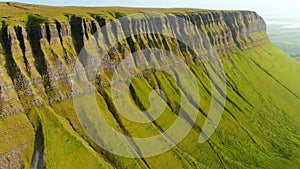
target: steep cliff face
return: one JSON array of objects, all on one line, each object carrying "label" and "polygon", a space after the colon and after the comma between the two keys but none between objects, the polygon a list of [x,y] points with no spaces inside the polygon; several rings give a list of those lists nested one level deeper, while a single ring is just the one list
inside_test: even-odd
[{"label": "steep cliff face", "polygon": [[[299,118],[300,93],[299,82],[300,65],[271,44],[266,33],[266,25],[263,19],[254,12],[246,11],[214,11],[190,9],[157,9],[52,7],[13,3],[0,3],[0,18],[2,23],[0,33],[0,168],[74,168],[74,166],[84,168],[266,168],[283,167],[296,168],[300,165]],[[129,37],[113,46],[109,53],[111,59],[102,63],[96,80],[97,102],[107,121],[113,128],[126,135],[141,138],[160,134],[169,128],[177,117],[190,124],[189,116],[179,117],[180,95],[184,94],[172,78],[160,71],[145,71],[137,76],[130,87],[130,101],[142,110],[149,108],[148,96],[152,90],[161,90],[166,94],[162,97],[166,104],[166,110],[159,118],[149,124],[135,124],[122,116],[114,104],[111,92],[111,75],[116,66],[130,53],[152,48],[164,49],[182,57],[190,68],[197,81],[201,103],[199,103],[199,115],[191,131],[181,143],[166,153],[150,158],[130,159],[117,156],[96,145],[83,129],[74,110],[72,87],[72,79],[75,75],[73,71],[74,65],[82,49],[89,40],[102,36],[104,41],[98,43],[100,47],[107,48],[114,39],[118,39],[125,34],[145,30],[150,27],[169,26],[175,24],[174,34],[179,35],[184,32],[198,38],[204,35],[216,52],[221,58],[226,76],[227,96],[224,114],[218,128],[209,140],[202,144],[198,144],[199,134],[207,117],[212,98],[210,77],[199,57],[210,55],[205,43],[201,41],[193,47],[201,51],[200,56],[181,42],[173,38],[159,34],[143,34]],[[140,13],[139,17],[129,17],[119,28],[114,25],[107,28],[105,32],[97,33],[103,27],[114,20],[133,13]],[[198,26],[197,30],[180,23],[176,17],[183,18]],[[164,14],[147,15],[142,12],[160,12]],[[133,151],[141,153],[138,146],[133,143]],[[92,64],[83,59],[82,64]],[[90,100],[82,100],[87,106]]]},{"label": "steep cliff face", "polygon": [[[25,26],[13,25],[15,26],[7,25],[3,22],[1,33],[1,62],[2,76],[1,89],[2,115],[3,117],[28,110],[33,106],[38,106],[45,102],[52,104],[62,100],[71,99],[71,88],[70,75],[72,70],[72,66],[77,58],[77,56],[86,41],[106,23],[111,20],[96,15],[92,15],[95,19],[70,16],[70,23],[55,21],[44,21],[36,16],[29,16],[28,22]],[[209,39],[212,45],[220,52],[229,52],[239,48],[243,49],[248,48],[269,42],[266,33],[266,26],[262,18],[253,12],[213,12],[195,12],[182,14],[178,13],[177,16],[188,20],[197,25],[200,29]],[[123,28],[126,30],[107,30],[108,32],[121,31],[128,31],[137,28],[137,25],[150,25],[145,17],[140,19],[132,19]],[[157,18],[158,22],[166,25],[169,21],[164,18]],[[179,47],[178,42],[172,41],[176,46]],[[131,47],[134,44],[126,44]],[[168,46],[159,47],[163,49]],[[160,35],[156,35],[159,40]]]}]

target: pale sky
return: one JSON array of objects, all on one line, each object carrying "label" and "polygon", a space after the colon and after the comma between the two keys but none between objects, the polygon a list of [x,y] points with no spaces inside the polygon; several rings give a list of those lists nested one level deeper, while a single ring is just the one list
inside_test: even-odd
[{"label": "pale sky", "polygon": [[26,3],[30,3],[50,5],[63,6],[120,6],[143,7],[165,7],[163,8],[180,7],[184,8],[186,7],[190,8],[213,9],[235,9],[252,10],[257,12],[262,16],[268,21],[272,21],[272,18],[289,20],[298,21],[299,25],[300,15],[300,1],[296,0],[247,0],[249,1],[241,0],[17,0],[15,1]]}]

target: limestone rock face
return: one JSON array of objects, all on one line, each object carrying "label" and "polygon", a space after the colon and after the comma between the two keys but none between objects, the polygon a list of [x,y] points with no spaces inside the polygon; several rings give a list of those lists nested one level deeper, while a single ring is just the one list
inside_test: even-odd
[{"label": "limestone rock face", "polygon": [[[77,16],[72,16],[69,22],[62,22],[58,20],[41,22],[39,25],[29,25],[25,26],[4,24],[1,29],[0,44],[0,70],[1,82],[0,80],[1,117],[27,111],[33,106],[40,105],[43,103],[48,103],[52,104],[72,97],[71,88],[71,71],[79,53],[84,45],[93,35],[96,32],[110,20],[104,17],[95,15],[94,19]],[[254,12],[243,11],[227,12],[212,11],[208,12],[200,12],[180,13],[174,15],[186,19],[199,27],[199,31],[202,31],[216,50],[220,53],[229,52],[237,48],[246,49],[262,43],[267,43],[268,39],[266,33],[266,25],[263,19]],[[164,43],[161,39],[160,35],[152,35],[156,38],[153,43],[150,39],[150,36],[143,36],[136,37],[136,40],[129,38],[123,46],[116,48],[118,55],[123,55],[126,48],[132,52],[140,48],[155,47],[170,50],[179,53],[184,51],[178,42],[171,40],[167,40],[173,44]],[[111,31],[107,29],[107,43],[109,43],[111,36],[118,32],[133,31],[133,29],[144,29],[151,24],[147,18],[135,18],[129,19],[122,29],[111,27]],[[178,23],[177,21],[168,21],[168,18],[160,18],[156,16],[155,20],[159,23],[166,25],[171,22]],[[113,63],[106,63],[103,67],[113,67],[118,63],[118,59]],[[106,86],[108,82],[102,81],[100,86]],[[149,43],[137,43],[143,40],[149,41]],[[178,25],[178,32],[182,25]],[[103,42],[103,46],[107,45]]]},{"label": "limestone rock face", "polygon": [[[110,86],[110,82],[103,74],[110,74],[115,68],[129,53],[133,53],[143,49],[155,48],[164,49],[182,57],[187,62],[199,62],[197,57],[203,57],[211,55],[207,49],[205,42],[201,40],[205,36],[218,55],[226,57],[226,54],[236,51],[237,49],[246,50],[262,44],[269,43],[266,32],[266,25],[263,19],[254,12],[242,11],[198,11],[190,12],[178,12],[167,14],[172,17],[142,15],[142,17],[128,17],[119,28],[114,24],[107,26],[105,32],[98,31],[113,20],[123,16],[118,12],[112,18],[104,15],[93,15],[89,17],[73,14],[66,14],[65,19],[40,19],[44,16],[28,15],[28,21],[16,21],[16,24],[10,24],[10,17],[3,21],[0,31],[0,120],[7,123],[6,128],[0,128],[0,138],[9,141],[13,139],[21,139],[17,144],[5,144],[6,150],[0,149],[0,168],[24,168],[24,159],[20,154],[25,151],[40,152],[39,147],[33,147],[43,142],[42,129],[41,124],[34,124],[27,113],[35,106],[52,105],[58,102],[70,99],[79,93],[72,93],[72,79],[75,75],[73,71],[75,63],[80,53],[89,40],[101,37],[102,41],[98,41],[98,47],[106,49],[116,40],[120,41],[109,50],[109,59],[102,61],[96,81],[96,86],[101,88]],[[203,49],[201,53],[195,53],[176,39],[158,34],[142,34],[121,40],[125,34],[133,34],[138,31],[144,31],[157,26],[162,28],[169,26],[174,23],[177,28],[174,33],[179,36],[185,33],[199,40],[199,44],[193,44],[196,49]],[[198,26],[197,30],[181,23],[177,18],[182,18]],[[80,63],[93,70],[93,61],[82,59]],[[43,165],[43,153],[38,156],[42,163],[37,165]],[[84,52],[93,53],[90,48],[86,47]],[[89,93],[92,88],[85,88],[83,92]],[[15,124],[17,130],[10,126],[11,122]],[[84,72],[81,76],[86,79]]]}]

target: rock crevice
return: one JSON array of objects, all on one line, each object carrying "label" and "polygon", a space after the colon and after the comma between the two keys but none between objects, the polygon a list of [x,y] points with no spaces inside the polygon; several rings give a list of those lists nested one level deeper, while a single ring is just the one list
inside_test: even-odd
[{"label": "rock crevice", "polygon": [[[61,22],[58,20],[49,21],[37,16],[30,15],[25,26],[20,25],[14,26],[4,23],[2,25],[0,43],[1,63],[0,67],[1,71],[1,81],[0,85],[1,93],[1,117],[26,111],[32,107],[44,103],[48,103],[52,104],[72,97],[71,86],[72,67],[85,43],[102,27],[112,20],[101,16],[93,15],[89,18],[74,15],[66,16],[70,18],[70,22]],[[223,12],[215,11],[204,12],[177,13],[176,16],[186,19],[197,26],[200,30],[193,30],[198,37],[201,31],[208,38],[211,44],[219,54],[230,52],[238,48],[245,49],[250,48],[257,44],[268,43],[268,39],[266,33],[266,25],[262,18],[254,12],[242,11],[232,11]],[[111,58],[116,61],[111,61],[102,66],[108,68],[113,68],[125,55],[128,48],[131,53],[142,49],[151,48],[160,48],[171,51],[177,54],[194,56],[193,52],[183,44],[173,39],[157,34],[147,34],[130,37],[119,43],[110,50]],[[99,46],[104,47],[111,43],[111,39],[119,39],[129,31],[134,33],[135,29],[156,29],[158,25],[153,25],[148,15],[141,18],[129,18],[120,28],[113,25],[100,35],[104,37],[105,42],[99,42]],[[155,16],[154,20],[163,25],[174,24],[178,27],[177,34],[184,36],[190,28],[185,25],[180,25],[179,21],[174,17],[167,18]],[[199,44],[199,47],[205,48],[205,44]]]}]

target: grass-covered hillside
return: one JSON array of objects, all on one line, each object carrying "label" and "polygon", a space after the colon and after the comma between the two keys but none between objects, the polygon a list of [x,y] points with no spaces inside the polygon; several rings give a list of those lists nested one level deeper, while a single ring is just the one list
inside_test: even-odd
[{"label": "grass-covered hillside", "polygon": [[[0,3],[0,12],[1,27],[0,36],[0,168],[110,168],[124,169],[129,168],[163,168],[183,168],[300,168],[300,87],[300,63],[283,52],[270,42],[265,31],[266,27],[263,19],[254,12],[242,11],[213,11],[190,9],[157,9],[109,8],[53,7],[14,3]],[[96,144],[101,138],[88,135],[79,121],[74,106],[72,88],[73,67],[83,46],[90,40],[97,39],[93,34],[114,20],[132,13],[153,12],[153,11],[168,14],[187,19],[197,26],[197,30],[178,24],[174,34],[183,32],[198,38],[201,31],[221,59],[226,77],[226,86],[227,90],[224,112],[221,120],[212,136],[204,143],[199,144],[199,136],[207,119],[212,99],[212,83],[210,77],[221,76],[212,63],[206,63],[207,68],[202,60],[197,60],[197,53],[174,38],[158,34],[143,34],[130,37],[117,43],[109,53],[111,60],[105,64],[109,68],[101,70],[95,81],[96,99],[100,111],[86,112],[86,120],[91,122],[89,128],[97,124],[97,115],[102,114],[102,118],[115,130],[127,136],[145,138],[158,135],[165,131],[179,118],[187,124],[191,125],[189,113],[178,115],[182,96],[190,99],[185,113],[192,109],[198,112],[197,118],[191,129],[183,140],[169,151],[152,157],[138,158],[129,158],[116,155]],[[145,71],[134,78],[130,86],[129,102],[123,104],[132,104],[142,111],[151,108],[149,96],[161,97],[160,101],[166,106],[161,115],[151,123],[136,123],[125,118],[114,103],[111,89],[112,71],[127,54],[150,48],[164,49],[179,55],[186,63],[196,82],[199,92],[200,102],[195,102],[179,87],[174,78],[162,71]],[[98,43],[105,48],[116,36],[115,31],[122,35],[128,31],[141,30],[161,25],[152,24],[149,16],[138,18],[129,18],[123,27],[112,28],[103,33],[105,40]],[[76,96],[82,101],[82,110],[87,110],[94,100],[90,100],[89,93]],[[162,25],[170,26],[172,22],[161,15],[153,17]],[[133,141],[131,149],[143,157],[143,152]],[[207,54],[203,45],[195,44],[203,48],[203,55]],[[92,47],[87,49],[87,53],[93,53]],[[218,94],[225,98],[221,90],[217,90]],[[80,60],[82,64],[93,64]],[[215,98],[220,105],[219,98]],[[94,134],[99,134],[95,129]]]},{"label": "grass-covered hillside", "polygon": [[[67,22],[68,18],[65,16],[69,14],[80,16],[91,17],[90,14],[101,14],[106,15],[106,17],[112,19],[116,17],[120,17],[120,15],[125,14],[133,14],[139,12],[162,12],[166,13],[171,12],[188,12],[199,11],[199,9],[170,9],[150,8],[152,9],[146,8],[133,8],[111,7],[56,7],[28,4],[23,4],[15,2],[0,2],[0,14],[1,20],[9,21],[13,24],[17,24],[26,23],[28,20],[28,15],[41,16],[50,20],[54,19]],[[208,11],[207,9],[202,11]]]}]

